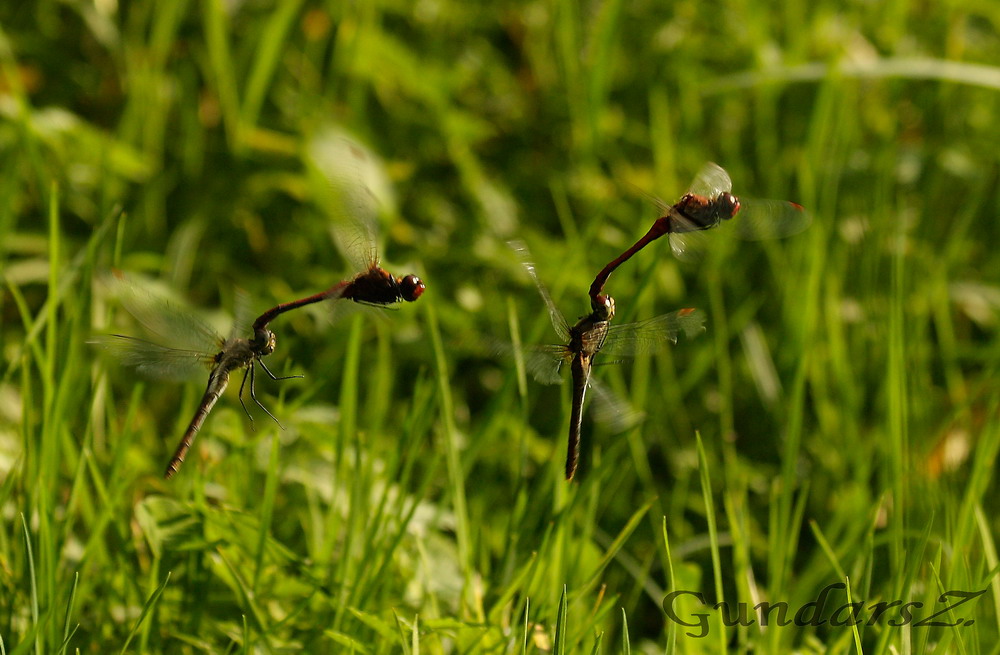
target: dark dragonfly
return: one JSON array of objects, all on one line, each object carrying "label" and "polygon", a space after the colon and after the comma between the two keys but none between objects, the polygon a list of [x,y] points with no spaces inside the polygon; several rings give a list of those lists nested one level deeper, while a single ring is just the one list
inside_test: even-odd
[{"label": "dark dragonfly", "polygon": [[[312,164],[313,181],[318,202],[331,219],[331,231],[335,243],[356,274],[319,293],[275,306],[257,318],[253,325],[255,330],[264,328],[279,315],[291,310],[321,301],[345,299],[358,303],[383,307],[417,300],[425,290],[425,285],[417,275],[394,276],[380,266],[378,252],[378,217],[380,209],[390,203],[391,192],[381,166],[363,145],[337,131],[331,130],[316,137],[309,146],[309,160]],[[334,312],[345,312],[344,303],[333,303]]]},{"label": "dark dragonfly", "polygon": [[274,380],[298,378],[303,376],[275,376],[263,362],[263,358],[275,352],[276,339],[274,333],[263,327],[251,330],[247,327],[246,296],[238,295],[236,318],[229,338],[224,338],[202,319],[174,305],[168,300],[138,287],[118,270],[108,284],[115,292],[125,309],[155,338],[175,345],[169,346],[150,340],[119,334],[97,335],[88,342],[110,351],[122,364],[135,367],[140,373],[150,377],[175,380],[190,379],[206,368],[210,370],[208,384],[197,409],[165,471],[167,480],[177,473],[206,418],[226,388],[234,371],[244,370],[239,396],[242,407],[252,423],[253,419],[242,398],[249,379],[250,398],[277,423],[277,419],[258,401],[255,392],[255,370],[258,365]]},{"label": "dark dragonfly", "polygon": [[568,363],[572,379],[572,403],[565,469],[565,478],[571,481],[577,468],[583,409],[587,388],[592,386],[591,371],[599,352],[613,359],[606,363],[615,363],[622,358],[651,354],[676,341],[681,332],[690,338],[704,330],[705,315],[699,310],[688,308],[642,321],[620,325],[611,324],[615,314],[615,300],[602,294],[592,301],[592,312],[571,326],[556,306],[548,291],[539,278],[526,246],[520,242],[511,242],[511,246],[520,257],[522,265],[533,280],[546,306],[554,329],[561,344],[529,347],[522,351],[528,370],[537,381],[544,384],[558,384],[562,382],[562,368]]},{"label": "dark dragonfly", "polygon": [[687,193],[671,206],[656,200],[662,213],[643,237],[604,267],[595,278],[590,289],[590,298],[595,298],[602,293],[605,283],[614,270],[651,242],[668,234],[672,251],[680,260],[696,260],[705,247],[704,231],[714,228],[725,222],[733,220],[736,235],[742,239],[757,240],[789,236],[804,230],[811,222],[811,214],[800,205],[787,201],[737,197],[732,194],[732,182],[727,172],[716,164],[708,161],[700,170]]}]

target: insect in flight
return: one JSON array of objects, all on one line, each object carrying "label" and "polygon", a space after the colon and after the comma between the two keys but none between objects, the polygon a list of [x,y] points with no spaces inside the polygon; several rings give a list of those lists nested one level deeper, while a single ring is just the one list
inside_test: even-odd
[{"label": "insect in flight", "polygon": [[263,358],[274,352],[276,341],[275,334],[266,328],[254,329],[250,337],[240,336],[248,333],[245,296],[238,296],[236,318],[229,338],[224,338],[202,319],[175,306],[165,299],[140,289],[118,270],[109,282],[124,307],[153,336],[178,347],[167,346],[150,340],[118,334],[94,336],[89,342],[110,352],[123,364],[134,367],[141,373],[150,377],[180,381],[192,378],[206,367],[210,369],[208,384],[197,409],[165,471],[167,480],[177,473],[206,418],[228,385],[232,372],[244,369],[239,396],[241,405],[252,423],[253,419],[243,400],[243,393],[248,380],[251,399],[277,423],[277,419],[257,400],[255,393],[255,368],[258,364],[273,380],[299,378],[303,376],[275,376],[263,362]]},{"label": "insect in flight", "polygon": [[642,321],[619,325],[611,324],[615,314],[614,298],[602,295],[592,301],[592,312],[571,326],[557,307],[539,277],[525,244],[511,241],[510,245],[518,255],[523,266],[534,282],[547,308],[552,325],[560,340],[561,344],[530,347],[523,351],[527,368],[538,382],[545,384],[558,384],[562,382],[561,368],[569,364],[572,380],[572,403],[565,469],[565,478],[571,481],[577,468],[583,408],[587,389],[591,384],[591,371],[598,352],[613,358],[633,357],[653,353],[671,343],[675,343],[682,331],[689,339],[704,330],[705,315],[699,310],[688,308]]},{"label": "insect in flight", "polygon": [[[426,286],[417,275],[394,276],[380,266],[377,251],[377,224],[380,201],[371,187],[387,187],[382,171],[364,146],[337,132],[331,131],[320,135],[311,145],[310,155],[320,202],[333,220],[331,228],[336,243],[355,271],[361,271],[319,293],[276,306],[263,313],[252,325],[255,330],[263,328],[278,315],[303,306],[327,300],[347,299],[366,305],[389,306],[404,301],[413,302],[423,294]],[[343,303],[335,303],[335,309],[344,311]]]},{"label": "insect in flight", "polygon": [[743,239],[754,240],[789,236],[804,230],[811,222],[811,214],[800,205],[787,201],[739,198],[731,194],[732,182],[727,172],[715,163],[709,162],[703,165],[687,193],[674,204],[669,206],[657,201],[662,213],[643,237],[602,269],[595,278],[590,289],[590,298],[595,298],[603,292],[603,287],[613,271],[647,245],[664,235],[668,235],[672,251],[680,260],[696,260],[703,249],[706,231],[732,219],[736,235]]},{"label": "insect in flight", "polygon": [[[258,316],[250,326],[251,338],[239,336],[249,331],[241,327],[245,321],[238,320],[229,339],[223,339],[197,317],[173,310],[168,304],[144,298],[142,294],[123,281],[120,285],[125,306],[148,330],[167,340],[185,338],[189,344],[186,348],[171,348],[149,341],[121,335],[109,335],[95,338],[93,342],[113,352],[126,364],[155,377],[188,378],[204,363],[211,368],[208,385],[201,402],[166,471],[167,479],[176,473],[192,444],[195,436],[228,384],[231,372],[246,368],[240,390],[240,401],[244,408],[242,394],[249,376],[251,398],[273,419],[273,415],[257,401],[255,394],[255,364],[259,364],[272,379],[287,379],[274,376],[261,360],[275,350],[275,336],[267,327],[278,316],[294,309],[322,301],[352,300],[358,303],[385,307],[402,301],[415,301],[424,292],[425,284],[416,275],[394,276],[379,266],[374,247],[374,211],[371,204],[355,203],[354,211],[340,216],[342,228],[364,239],[355,238],[350,247],[354,250],[365,247],[367,256],[361,272],[317,294],[275,306]],[[362,200],[374,201],[366,188],[356,189],[348,185],[339,190],[342,194],[359,193]]]}]

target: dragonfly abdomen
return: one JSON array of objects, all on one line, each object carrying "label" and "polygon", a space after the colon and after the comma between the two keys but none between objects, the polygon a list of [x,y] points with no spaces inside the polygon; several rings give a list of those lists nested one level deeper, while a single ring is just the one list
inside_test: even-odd
[{"label": "dragonfly abdomen", "polygon": [[570,424],[567,448],[567,454],[565,468],[565,477],[567,481],[572,480],[578,465],[580,437],[583,409],[586,391],[589,381],[591,366],[591,356],[583,353],[577,353],[573,358],[571,366],[573,386]]},{"label": "dragonfly abdomen", "polygon": [[228,385],[230,372],[227,368],[217,367],[210,376],[208,385],[196,412],[183,436],[179,445],[168,465],[165,472],[165,478],[169,479],[175,475],[183,462],[193,443],[194,438],[210,412]]}]

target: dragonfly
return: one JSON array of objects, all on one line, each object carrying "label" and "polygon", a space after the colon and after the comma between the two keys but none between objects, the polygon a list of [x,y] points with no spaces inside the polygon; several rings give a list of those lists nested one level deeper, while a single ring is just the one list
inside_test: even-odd
[{"label": "dragonfly", "polygon": [[[361,304],[382,307],[394,306],[401,302],[415,302],[427,288],[417,275],[395,276],[381,267],[377,252],[378,212],[383,203],[376,195],[375,189],[381,187],[383,199],[388,195],[388,185],[381,168],[364,146],[339,132],[331,131],[318,136],[308,150],[313,167],[318,199],[332,219],[331,229],[335,242],[356,273],[321,292],[273,307],[257,318],[252,325],[254,330],[265,329],[270,322],[283,313],[314,303],[344,299]],[[343,311],[343,303],[335,303],[335,307]]]},{"label": "dragonfly", "polygon": [[731,193],[732,183],[729,174],[715,163],[709,162],[703,165],[686,194],[671,206],[656,200],[662,214],[638,241],[604,267],[595,278],[590,289],[591,299],[599,296],[612,272],[648,244],[664,235],[668,235],[672,251],[681,260],[695,260],[704,248],[704,232],[732,220],[735,225],[735,233],[740,238],[754,240],[791,236],[805,229],[811,221],[811,214],[795,202],[749,198],[739,198]]},{"label": "dragonfly", "polygon": [[425,286],[421,279],[415,275],[410,275],[394,277],[391,273],[380,267],[376,260],[370,267],[351,278],[340,282],[321,292],[296,300],[280,304],[266,311],[257,318],[252,325],[253,331],[264,330],[278,316],[284,313],[307,305],[329,300],[348,299],[360,304],[379,306],[389,306],[397,304],[402,301],[413,302],[423,294]]},{"label": "dragonfly", "polygon": [[676,341],[682,332],[689,339],[704,331],[705,315],[699,309],[687,308],[634,323],[612,325],[616,308],[614,298],[602,294],[591,300],[592,311],[571,326],[556,305],[539,276],[525,244],[515,241],[509,244],[519,257],[522,265],[533,281],[548,311],[551,324],[560,340],[560,344],[533,346],[523,351],[526,367],[537,381],[544,384],[561,384],[563,379],[562,369],[568,365],[572,380],[572,401],[565,468],[565,480],[572,480],[577,469],[583,410],[587,389],[592,386],[591,374],[597,355],[601,353],[614,359],[606,363],[617,363],[623,358],[651,354]]},{"label": "dragonfly", "polygon": [[[154,341],[118,334],[95,336],[90,342],[113,353],[123,364],[133,366],[141,373],[151,377],[180,380],[191,379],[204,365],[210,369],[208,383],[199,405],[165,471],[165,478],[170,479],[178,472],[203,424],[228,385],[233,371],[244,370],[239,393],[240,403],[252,423],[253,419],[242,397],[249,379],[249,396],[280,428],[280,423],[255,396],[255,367],[259,366],[272,380],[287,380],[304,376],[275,376],[262,359],[273,353],[276,345],[276,336],[267,326],[280,314],[305,305],[325,300],[343,298],[374,305],[385,305],[403,300],[415,300],[423,291],[424,284],[414,275],[394,277],[383,269],[375,267],[313,296],[278,305],[260,315],[247,330],[243,319],[237,318],[229,338],[223,338],[204,321],[193,314],[177,310],[166,301],[143,293],[121,278],[117,286],[123,305],[148,331],[166,341],[185,341],[182,347],[165,346]],[[249,337],[240,336],[249,332]]]},{"label": "dragonfly", "polygon": [[254,419],[242,398],[249,379],[249,396],[280,428],[280,423],[255,396],[255,370],[258,365],[272,380],[286,380],[303,376],[275,376],[262,359],[272,354],[276,346],[276,336],[267,327],[247,329],[247,303],[245,295],[238,295],[236,318],[229,337],[223,337],[201,318],[138,286],[117,270],[108,283],[127,311],[155,338],[174,345],[164,345],[160,342],[121,334],[98,335],[90,339],[89,343],[107,350],[121,362],[150,377],[180,381],[192,378],[205,368],[209,369],[208,383],[200,402],[165,470],[164,477],[169,480],[178,472],[207,417],[227,387],[233,373],[244,370],[239,392],[240,403],[252,423]]}]

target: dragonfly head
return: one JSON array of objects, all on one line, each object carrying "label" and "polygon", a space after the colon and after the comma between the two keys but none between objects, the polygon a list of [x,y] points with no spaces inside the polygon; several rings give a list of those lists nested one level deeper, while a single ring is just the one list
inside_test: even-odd
[{"label": "dragonfly head", "polygon": [[256,354],[260,357],[270,355],[275,350],[276,342],[276,338],[273,332],[265,328],[255,330],[255,333],[250,342],[251,347]]},{"label": "dragonfly head", "polygon": [[398,281],[401,297],[408,302],[413,302],[422,295],[425,290],[425,285],[419,277],[411,274],[399,278]]},{"label": "dragonfly head", "polygon": [[740,203],[738,198],[732,194],[727,192],[722,192],[715,200],[717,210],[719,215],[725,220],[731,219],[736,216],[740,209]]},{"label": "dragonfly head", "polygon": [[614,317],[615,311],[615,302],[612,297],[600,294],[595,297],[591,301],[594,319],[602,321],[610,321]]}]

